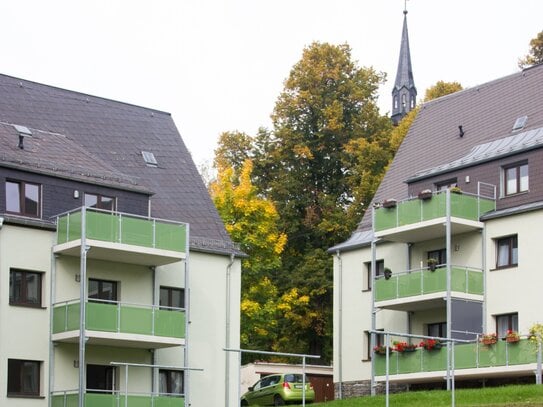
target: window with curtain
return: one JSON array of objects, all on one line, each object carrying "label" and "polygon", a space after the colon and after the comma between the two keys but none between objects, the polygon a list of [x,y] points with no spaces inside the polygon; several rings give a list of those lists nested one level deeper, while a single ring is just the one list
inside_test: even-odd
[{"label": "window with curtain", "polygon": [[509,330],[518,332],[518,313],[511,313],[509,314],[498,315],[494,318],[496,318],[496,331],[498,338],[504,338]]},{"label": "window with curtain", "polygon": [[517,266],[518,264],[518,240],[517,235],[501,238],[496,240],[497,248],[497,257],[496,268],[503,268]]}]

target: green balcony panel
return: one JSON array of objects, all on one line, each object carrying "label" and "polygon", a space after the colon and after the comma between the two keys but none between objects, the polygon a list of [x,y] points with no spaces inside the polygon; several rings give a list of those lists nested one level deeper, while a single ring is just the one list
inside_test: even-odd
[{"label": "green balcony panel", "polygon": [[421,205],[422,201],[416,200],[409,200],[401,203],[397,205],[398,217],[398,226],[402,226],[412,224],[420,221],[422,216]]},{"label": "green balcony panel", "polygon": [[181,338],[185,338],[185,312],[176,310],[156,310],[155,313],[155,335],[159,336]]},{"label": "green balcony panel", "polygon": [[53,333],[57,333],[79,329],[79,322],[80,310],[79,303],[72,303],[70,304],[65,304],[58,306],[54,307],[53,316]]},{"label": "green balcony panel", "polygon": [[118,314],[117,305],[113,304],[100,303],[96,302],[88,302],[86,310],[86,329],[90,330],[112,332],[117,332],[118,328]]},{"label": "green balcony panel", "polygon": [[[184,407],[184,397],[159,396],[143,395],[132,395],[128,394],[128,407]],[[84,398],[85,400],[85,407],[119,407],[125,405],[125,394],[111,394],[87,393]],[[51,407],[78,407],[78,393],[72,393],[64,395],[54,394],[51,398]]]},{"label": "green balcony panel", "polygon": [[[122,305],[105,303],[91,302],[87,303],[86,314],[86,329],[98,331],[151,335],[166,337],[185,338],[185,312],[181,310],[163,310],[156,308],[153,313],[153,307]],[[79,303],[56,305],[53,311],[53,333],[65,332],[79,329]]]},{"label": "green balcony panel", "polygon": [[78,407],[78,395],[76,392],[75,394],[71,393],[73,394],[59,395],[53,395],[51,398],[51,407]]},{"label": "green balcony panel", "polygon": [[[536,363],[537,359],[536,345],[527,340],[522,340],[517,343],[510,343],[500,340],[496,343],[488,346],[478,343],[467,343],[455,345],[454,354],[454,370],[493,367],[497,367]],[[413,352],[398,353],[393,351],[390,355],[390,375],[442,371],[447,371],[447,349],[445,345],[440,349],[435,349],[430,351],[419,349]],[[374,355],[375,359],[376,376],[386,376],[386,355]]]},{"label": "green balcony panel", "polygon": [[145,334],[153,334],[153,316],[152,309],[148,308],[142,308],[130,306],[121,306],[121,322],[120,331],[124,333]]},{"label": "green balcony panel", "polygon": [[[86,238],[101,241],[139,246],[181,252],[186,251],[186,225],[116,213],[97,212],[90,210],[85,210]],[[82,211],[70,213],[59,217],[57,221],[57,243],[61,244],[81,238],[82,224]]]},{"label": "green balcony panel", "polygon": [[[403,201],[398,203],[395,208],[379,208],[375,210],[374,228],[377,232],[393,228],[417,223],[447,216],[447,205],[446,201],[447,195],[444,193],[433,195],[432,199],[427,200],[413,199]],[[451,212],[450,216],[469,220],[478,221],[481,215],[489,211],[495,210],[495,201],[492,199],[482,198],[471,195],[450,193]]]},{"label": "green balcony panel", "polygon": [[[447,289],[447,267],[441,267],[432,272],[428,270],[419,270],[408,273],[404,273],[392,276],[389,280],[382,278],[377,279],[374,284],[376,292],[375,297],[376,301],[382,301],[416,296],[440,292],[445,292]],[[481,295],[483,294],[483,276],[482,272],[454,266],[451,270],[451,285],[452,291]]]}]

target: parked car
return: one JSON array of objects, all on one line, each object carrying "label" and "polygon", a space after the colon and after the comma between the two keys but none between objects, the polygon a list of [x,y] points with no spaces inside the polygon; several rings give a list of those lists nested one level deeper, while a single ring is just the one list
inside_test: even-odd
[{"label": "parked car", "polygon": [[[304,382],[302,374],[287,373],[289,374],[279,374],[269,375],[262,378],[252,386],[248,390],[241,398],[241,406],[251,406],[255,405],[262,406],[279,406],[287,404],[301,404],[303,399]],[[305,400],[307,404],[312,403],[315,397],[315,393],[312,384],[305,379]]]}]

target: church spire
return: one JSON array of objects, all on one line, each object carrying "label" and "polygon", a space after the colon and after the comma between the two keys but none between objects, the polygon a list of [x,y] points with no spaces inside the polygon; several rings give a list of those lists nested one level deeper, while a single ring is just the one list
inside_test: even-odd
[{"label": "church spire", "polygon": [[391,118],[395,126],[410,110],[416,106],[416,101],[417,91],[414,83],[409,44],[407,21],[407,11],[405,7],[403,12],[404,16],[401,43],[399,59],[395,83],[392,92],[392,99],[393,105]]}]

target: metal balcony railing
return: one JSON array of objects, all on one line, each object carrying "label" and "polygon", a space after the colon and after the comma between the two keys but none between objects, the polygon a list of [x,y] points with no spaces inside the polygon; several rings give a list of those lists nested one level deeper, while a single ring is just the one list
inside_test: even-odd
[{"label": "metal balcony railing", "polygon": [[[86,318],[85,325],[87,330],[134,334],[148,335],[164,337],[185,338],[185,313],[184,309],[151,305],[132,304],[100,300],[91,300],[86,303]],[[54,304],[53,309],[53,334],[77,330],[80,328],[80,300],[72,300]]]},{"label": "metal balcony railing", "polygon": [[[380,275],[375,282],[375,302],[418,296],[434,293],[447,291],[447,268],[443,265],[437,267],[435,271],[431,271],[427,268],[392,274],[389,280]],[[484,277],[481,269],[472,268],[455,265],[451,267],[451,291],[460,292],[468,294],[483,295],[484,291]]]},{"label": "metal balcony railing", "polygon": [[381,207],[375,209],[374,230],[378,232],[388,229],[404,226],[447,216],[447,195],[450,195],[450,199],[451,217],[461,218],[474,221],[478,221],[481,215],[496,208],[495,199],[464,193],[461,194],[440,192],[432,195],[431,199],[424,199],[414,198],[401,201],[390,207]]},{"label": "metal balcony railing", "polygon": [[[84,396],[85,407],[105,407],[103,406],[114,407],[134,406],[141,407],[184,407],[184,399],[183,395],[173,394],[158,394],[136,393],[130,393],[126,396],[124,392],[116,391],[110,392],[88,391]],[[77,390],[54,392],[51,395],[51,407],[78,407],[78,394]]]},{"label": "metal balcony railing", "polygon": [[65,243],[82,238],[84,228],[84,236],[88,239],[174,251],[179,252],[186,252],[187,224],[117,212],[104,211],[93,208],[80,208],[74,211],[59,215],[57,219],[57,244]]},{"label": "metal balcony railing", "polygon": [[[495,344],[485,345],[478,341],[471,343],[458,343],[454,345],[454,366],[456,370],[491,367],[501,367],[537,363],[537,345],[526,339],[521,339],[518,343],[509,343],[503,340],[498,340]],[[418,348],[413,351],[395,352],[389,352],[389,375],[443,371],[447,371],[447,349],[445,343],[442,348],[429,350]],[[386,355],[374,354],[375,362],[375,375],[380,376],[386,375]]]}]

